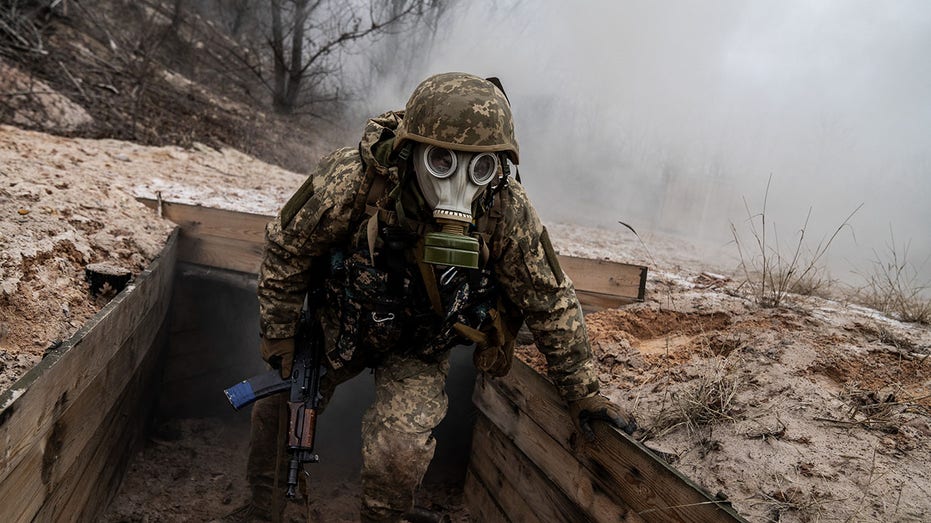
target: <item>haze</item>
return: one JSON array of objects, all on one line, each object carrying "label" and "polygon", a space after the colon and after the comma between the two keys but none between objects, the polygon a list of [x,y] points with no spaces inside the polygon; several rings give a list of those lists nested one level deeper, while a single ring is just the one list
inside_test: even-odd
[{"label": "haze", "polygon": [[766,214],[784,244],[793,244],[810,208],[813,212],[805,235],[816,243],[835,230],[858,205],[864,204],[832,246],[829,261],[835,276],[856,283],[852,270],[861,272],[895,240],[900,256],[910,241],[909,259],[931,280],[931,242],[929,238],[931,177],[931,4],[923,1],[687,1],[604,1],[463,3],[443,16],[433,40],[411,63],[393,65],[399,78],[363,95],[365,112],[402,107],[414,85],[430,73],[458,70],[502,78],[515,113],[522,158],[521,175],[544,220],[617,228],[619,219],[632,225],[642,234],[652,231],[671,233],[725,247],[732,240],[730,225],[747,232],[745,200],[753,213],[762,210],[764,189],[772,176]]}]

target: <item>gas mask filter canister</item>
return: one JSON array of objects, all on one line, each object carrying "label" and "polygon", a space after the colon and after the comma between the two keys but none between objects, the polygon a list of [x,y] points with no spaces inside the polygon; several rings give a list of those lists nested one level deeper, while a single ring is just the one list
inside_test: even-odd
[{"label": "gas mask filter canister", "polygon": [[467,228],[472,221],[472,202],[482,194],[484,189],[498,173],[499,163],[497,155],[491,152],[471,153],[456,151],[432,145],[418,144],[414,152],[414,168],[419,186],[427,204],[431,207],[434,219],[442,226],[442,231],[427,233],[424,238],[424,261],[432,264],[471,268],[478,268],[479,250],[478,240],[466,234]]}]

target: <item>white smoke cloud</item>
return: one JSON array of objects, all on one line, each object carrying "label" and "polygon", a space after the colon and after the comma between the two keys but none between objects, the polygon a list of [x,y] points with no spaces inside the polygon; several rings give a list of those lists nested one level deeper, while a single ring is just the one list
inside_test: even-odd
[{"label": "white smoke cloud", "polygon": [[[922,0],[885,2],[863,0],[746,2],[734,0],[675,2],[593,0],[578,2],[463,2],[442,19],[430,48],[387,89],[377,89],[363,97],[371,110],[401,107],[414,86],[428,74],[456,70],[501,77],[513,105],[521,148],[523,180],[545,220],[614,227],[620,219],[643,231],[658,230],[726,244],[732,222],[740,229],[747,218],[743,199],[756,211],[761,209],[764,189],[772,177],[766,215],[787,243],[792,243],[810,207],[813,213],[806,236],[817,240],[831,233],[854,208],[864,205],[832,247],[830,260],[838,277],[851,279],[848,270],[865,270],[874,250],[882,251],[894,230],[897,242],[911,241],[910,255],[917,264],[931,256],[931,59],[931,4]],[[931,261],[922,268],[931,280]]]}]

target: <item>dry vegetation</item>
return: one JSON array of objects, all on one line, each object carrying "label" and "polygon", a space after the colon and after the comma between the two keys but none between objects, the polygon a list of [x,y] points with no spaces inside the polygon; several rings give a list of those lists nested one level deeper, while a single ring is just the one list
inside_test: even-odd
[{"label": "dry vegetation", "polygon": [[[841,231],[850,227],[850,220],[862,206],[862,204],[852,211],[830,235],[812,248],[805,242],[811,216],[810,208],[797,234],[797,239],[787,246],[779,241],[779,232],[774,224],[767,224],[767,206],[771,177],[764,192],[762,208],[759,212],[752,212],[748,203],[744,200],[747,216],[746,231],[739,231],[735,224],[731,224],[732,235],[740,260],[739,268],[744,277],[744,281],[759,304],[764,307],[780,307],[790,294],[811,295],[827,295],[833,283],[823,265],[824,257]],[[745,240],[742,232],[748,232],[753,241]]]},{"label": "dry vegetation", "polygon": [[890,316],[908,322],[927,324],[931,323],[931,300],[928,295],[931,290],[931,282],[922,281],[916,268],[909,258],[909,246],[900,249],[896,244],[894,235],[891,235],[891,242],[884,252],[876,252],[870,271],[864,275],[865,285],[856,292],[856,301]]}]

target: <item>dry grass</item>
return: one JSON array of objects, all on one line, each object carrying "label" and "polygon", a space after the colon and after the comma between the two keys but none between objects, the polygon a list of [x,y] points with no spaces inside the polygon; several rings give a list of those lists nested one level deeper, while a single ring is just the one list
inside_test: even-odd
[{"label": "dry grass", "polygon": [[886,315],[902,321],[926,324],[931,323],[931,283],[920,280],[918,268],[909,261],[909,243],[900,250],[893,236],[884,253],[875,252],[870,271],[864,275],[865,285],[856,291],[856,299],[864,305],[875,309]]},{"label": "dry grass", "polygon": [[656,417],[649,432],[661,435],[684,425],[690,433],[695,433],[702,427],[726,421],[734,421],[738,410],[736,397],[742,382],[741,377],[729,371],[733,365],[727,358],[716,358],[706,363],[706,367],[701,369],[697,378],[681,389],[670,393],[670,402]]},{"label": "dry grass", "polygon": [[766,210],[771,177],[765,189],[762,210],[756,213],[751,210],[748,203],[744,200],[747,216],[747,226],[753,242],[743,242],[736,226],[731,222],[732,236],[737,247],[740,260],[740,268],[758,304],[764,307],[782,307],[788,294],[823,295],[833,282],[821,263],[830,246],[842,230],[849,226],[849,221],[860,208],[862,204],[847,216],[829,237],[821,240],[813,249],[808,247],[806,239],[811,213],[810,208],[799,231],[797,240],[787,248],[780,243],[777,229],[767,222]]},{"label": "dry grass", "polygon": [[807,492],[795,486],[788,486],[766,492],[762,491],[758,494],[764,505],[769,507],[766,522],[780,522],[783,518],[783,514],[795,513],[799,520],[815,522],[823,520],[831,512],[829,505],[838,501],[829,495],[814,489]]}]

